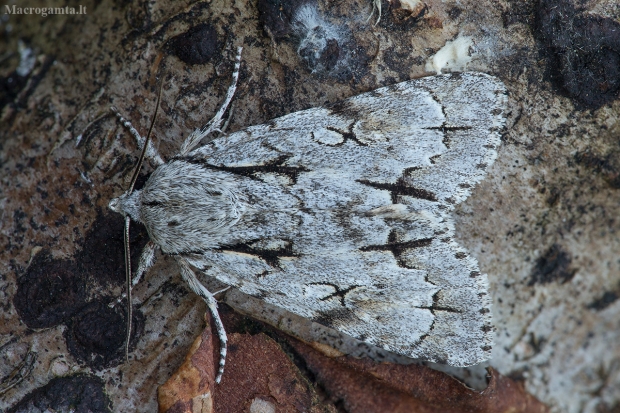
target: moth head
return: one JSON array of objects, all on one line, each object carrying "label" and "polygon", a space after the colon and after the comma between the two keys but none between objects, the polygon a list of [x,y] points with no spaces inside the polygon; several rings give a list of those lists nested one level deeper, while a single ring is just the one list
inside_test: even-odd
[{"label": "moth head", "polygon": [[117,213],[122,213],[121,210],[121,201],[120,196],[119,198],[115,198],[110,201],[108,207],[113,211]]},{"label": "moth head", "polygon": [[124,194],[117,198],[112,199],[109,203],[109,208],[113,211],[124,215],[126,219],[126,226],[125,231],[126,235],[125,243],[128,243],[129,222],[126,217],[130,217],[134,220],[140,222],[139,216],[140,204],[140,195],[141,191],[134,191],[134,187],[141,169],[151,137],[158,111],[161,97],[163,83],[160,87],[155,109],[149,128],[148,133],[144,141],[142,149],[136,166],[133,173],[128,189]]},{"label": "moth head", "polygon": [[141,191],[133,191],[130,193],[125,193],[119,197],[115,198],[110,201],[108,206],[111,210],[124,216],[129,216],[135,221],[140,222],[140,216],[139,212],[140,208],[140,197]]}]

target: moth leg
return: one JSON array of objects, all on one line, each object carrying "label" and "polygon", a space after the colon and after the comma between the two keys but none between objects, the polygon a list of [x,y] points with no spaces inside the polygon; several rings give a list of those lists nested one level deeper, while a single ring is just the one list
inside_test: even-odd
[{"label": "moth leg", "polygon": [[142,276],[155,262],[155,253],[157,246],[153,241],[149,241],[145,246],[140,257],[137,271],[132,281],[132,286],[135,286],[140,280]]},{"label": "moth leg", "polygon": [[[138,268],[136,273],[132,280],[132,287],[138,284],[143,274],[154,264],[155,260],[155,252],[158,246],[150,240],[145,246],[142,253],[140,257]],[[127,293],[123,292],[121,296],[113,302],[109,304],[109,307],[112,308],[123,300],[127,297]]]},{"label": "moth leg", "polygon": [[202,127],[195,130],[187,137],[180,150],[179,155],[185,155],[195,148],[200,142],[203,139],[213,132],[221,132],[221,128],[223,120],[222,118],[230,103],[235,92],[239,75],[242,47],[238,47],[233,74],[233,78],[232,83],[229,87],[225,100],[218,111],[210,121]]},{"label": "moth leg", "polygon": [[234,101],[230,106],[229,114],[225,121],[224,125],[222,126],[220,131],[218,137],[224,134],[228,127],[230,122],[233,115],[234,110],[235,106]]},{"label": "moth leg", "polygon": [[220,342],[220,352],[219,369],[215,381],[216,383],[220,383],[224,368],[227,350],[227,338],[225,330],[217,309],[217,302],[213,296],[199,281],[186,259],[180,256],[175,256],[176,259],[180,267],[182,277],[193,292],[199,296],[205,301],[214,321]]},{"label": "moth leg", "polygon": [[[119,120],[135,139],[140,147],[144,144],[145,140],[133,126],[130,121],[126,120],[120,113],[116,107],[112,106],[110,109],[112,110]],[[145,156],[150,160],[153,166],[158,166],[163,164],[164,162],[157,150],[153,145],[152,140],[149,143]]]},{"label": "moth leg", "polygon": [[215,296],[228,290],[232,287],[228,286],[224,288],[213,293],[211,294],[214,296]]}]

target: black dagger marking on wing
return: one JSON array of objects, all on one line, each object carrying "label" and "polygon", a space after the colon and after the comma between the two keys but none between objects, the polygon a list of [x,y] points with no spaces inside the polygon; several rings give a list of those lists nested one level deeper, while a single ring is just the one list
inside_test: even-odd
[{"label": "black dagger marking on wing", "polygon": [[191,156],[174,157],[171,161],[183,161],[188,163],[198,165],[210,169],[228,172],[238,175],[245,176],[254,179],[259,179],[256,174],[261,173],[273,173],[287,175],[293,183],[297,184],[297,179],[300,173],[309,171],[308,169],[300,166],[289,166],[285,165],[286,161],[292,157],[289,155],[282,155],[263,164],[264,165],[241,166],[227,166],[211,164],[202,158]]},{"label": "black dagger marking on wing", "polygon": [[365,179],[356,180],[357,182],[378,189],[390,191],[392,202],[394,204],[398,203],[397,196],[411,196],[419,199],[423,199],[431,201],[437,201],[437,198],[435,194],[429,191],[422,189],[413,187],[406,184],[403,178],[399,178],[395,184],[389,183],[382,183],[369,181]]},{"label": "black dagger marking on wing", "polygon": [[280,258],[289,258],[298,257],[300,256],[292,251],[292,242],[288,242],[287,246],[276,249],[264,249],[252,247],[251,244],[259,240],[254,240],[233,245],[222,246],[217,249],[219,251],[227,251],[247,254],[256,256],[264,261],[270,266],[274,268],[281,269],[280,264]]},{"label": "black dagger marking on wing", "polygon": [[366,252],[371,251],[388,251],[392,253],[400,267],[410,268],[402,257],[402,253],[407,249],[425,247],[431,244],[434,238],[428,238],[399,242],[397,238],[397,233],[393,228],[388,236],[387,243],[382,245],[371,245],[360,248],[360,251]]}]

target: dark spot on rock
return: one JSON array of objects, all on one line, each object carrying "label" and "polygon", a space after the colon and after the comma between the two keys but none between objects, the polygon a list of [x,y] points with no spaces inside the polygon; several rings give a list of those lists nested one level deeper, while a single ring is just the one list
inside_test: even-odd
[{"label": "dark spot on rock", "polygon": [[93,206],[93,204],[91,200],[86,191],[84,193],[83,191],[81,202],[80,200],[81,205],[88,206]]},{"label": "dark spot on rock", "polygon": [[328,71],[334,68],[338,60],[340,53],[340,48],[337,41],[334,39],[329,39],[326,46],[323,51],[319,60],[319,63],[323,65]]},{"label": "dark spot on rock", "polygon": [[[124,243],[123,237],[124,229],[124,220],[120,214],[100,214],[92,225],[86,236],[82,250],[76,256],[76,262],[80,271],[97,279],[107,281],[115,285],[124,284],[125,278]],[[130,228],[130,238],[132,270],[136,271],[141,251],[149,238],[144,226],[132,221]]]},{"label": "dark spot on rock", "polygon": [[[111,309],[108,304],[115,300],[112,298],[106,297],[89,304],[72,319],[64,333],[65,338],[69,352],[78,360],[96,370],[100,370],[122,362],[124,355],[124,348],[126,332],[125,311],[124,306],[118,305]],[[144,318],[141,312],[133,310],[133,325],[131,343],[135,343],[141,334],[144,326]]]},{"label": "dark spot on rock", "polygon": [[612,151],[604,155],[595,153],[588,151],[577,153],[575,159],[577,163],[592,169],[597,173],[601,175],[606,182],[614,189],[620,189],[620,151]]},{"label": "dark spot on rock", "polygon": [[617,293],[610,291],[606,291],[602,296],[594,301],[588,305],[588,308],[598,311],[602,310],[606,308],[615,302],[619,297]]},{"label": "dark spot on rock", "polygon": [[548,70],[551,81],[565,94],[573,99],[581,106],[588,108],[597,108],[617,99],[620,91],[620,23],[612,19],[589,14],[576,9],[569,0],[541,0],[537,10],[536,35],[542,42],[549,57]]},{"label": "dark spot on rock", "polygon": [[60,227],[68,224],[69,220],[67,216],[63,214],[62,216],[55,221],[54,220],[54,224],[56,227]]},{"label": "dark spot on rock", "polygon": [[392,49],[388,49],[383,54],[384,58],[383,60],[386,65],[392,70],[398,73],[405,73],[414,65],[413,58],[409,52],[404,52],[400,53]]},{"label": "dark spot on rock", "polygon": [[20,209],[16,209],[13,214],[14,230],[15,233],[22,233],[26,231],[26,227],[24,225],[24,221],[27,215]]},{"label": "dark spot on rock", "polygon": [[560,192],[559,188],[551,187],[549,191],[549,193],[546,199],[546,202],[548,206],[552,207],[556,205],[560,197]]},{"label": "dark spot on rock", "polygon": [[571,280],[576,272],[576,270],[569,268],[572,260],[569,253],[565,251],[559,245],[554,244],[542,257],[538,258],[532,271],[528,285],[533,285],[538,283],[545,284],[557,281],[563,283]]},{"label": "dark spot on rock", "polygon": [[47,384],[27,394],[23,399],[10,409],[7,413],[55,412],[70,412],[83,413],[87,412],[96,413],[112,413],[112,406],[104,388],[104,383],[100,378],[89,375],[80,374],[75,376],[54,378]]},{"label": "dark spot on rock", "polygon": [[39,193],[42,200],[47,199],[49,195],[49,193],[45,190],[42,189],[38,187],[34,189]]},{"label": "dark spot on rock", "polygon": [[205,64],[212,60],[213,56],[220,50],[222,46],[216,30],[213,26],[203,23],[190,28],[187,32],[176,36],[169,40],[166,46],[170,53],[175,55],[184,62],[191,65],[198,64]]},{"label": "dark spot on rock", "polygon": [[462,11],[463,10],[458,7],[453,7],[448,10],[448,15],[450,19],[455,20],[461,15]]},{"label": "dark spot on rock", "polygon": [[228,352],[233,353],[238,351],[239,350],[239,346],[236,344],[228,344],[227,348]]},{"label": "dark spot on rock", "polygon": [[455,258],[460,259],[466,258],[467,254],[463,252],[459,252],[455,254]]},{"label": "dark spot on rock", "polygon": [[529,1],[524,1],[512,4],[502,13],[502,18],[504,27],[508,27],[515,24],[520,23],[530,27],[534,24],[536,13],[535,7],[537,2]]},{"label": "dark spot on rock", "polygon": [[85,290],[85,278],[80,275],[74,262],[69,260],[53,260],[47,252],[41,252],[35,258],[24,274],[17,280],[17,291],[14,298],[14,304],[21,319],[31,328],[47,328],[61,324],[67,320],[86,304]]},{"label": "dark spot on rock", "polygon": [[32,229],[35,230],[35,231],[45,227],[46,226],[42,226],[44,225],[39,226],[34,219],[34,217],[31,217],[29,221],[29,224]]},{"label": "dark spot on rock", "polygon": [[328,72],[333,69],[336,65],[341,52],[337,39],[330,37],[328,32],[322,26],[318,26],[311,29],[311,33],[307,33],[301,41],[298,51],[299,55],[305,62],[309,70],[313,72]]},{"label": "dark spot on rock", "polygon": [[259,0],[257,6],[259,14],[259,21],[266,31],[276,40],[281,40],[288,37],[293,34],[293,30],[291,24],[295,11],[301,6],[311,1],[309,0]]},{"label": "dark spot on rock", "polygon": [[26,86],[28,78],[27,76],[19,76],[15,70],[4,77],[0,77],[0,108],[4,107],[6,104],[14,101],[25,86]]}]

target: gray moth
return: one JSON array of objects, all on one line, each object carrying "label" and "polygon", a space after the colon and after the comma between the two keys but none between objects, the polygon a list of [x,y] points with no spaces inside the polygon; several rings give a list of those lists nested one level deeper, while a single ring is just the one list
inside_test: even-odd
[{"label": "gray moth", "polygon": [[405,356],[458,366],[474,365],[489,358],[493,340],[487,277],[479,271],[477,263],[454,239],[454,225],[451,214],[457,204],[465,200],[495,160],[505,119],[506,94],[502,82],[492,76],[474,72],[433,76],[384,87],[330,105],[292,113],[263,124],[220,136],[199,147],[205,137],[223,128],[223,115],[234,94],[240,63],[238,55],[232,83],[223,106],[209,123],[188,136],[177,155],[164,162],[146,139],[116,112],[143,147],[143,153],[158,165],[141,190],[132,190],[139,167],[128,191],[110,202],[110,209],[125,215],[127,236],[130,219],[144,224],[150,237],[133,280],[127,283],[129,289],[153,263],[156,249],[175,258],[187,285],[207,303],[220,337],[221,357],[217,383],[222,375],[226,353],[226,336],[213,295],[196,279],[197,270],[243,292],[362,341]]}]

